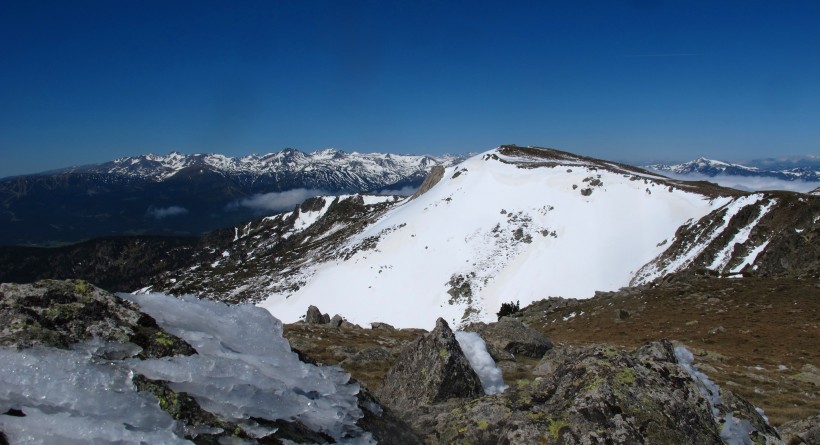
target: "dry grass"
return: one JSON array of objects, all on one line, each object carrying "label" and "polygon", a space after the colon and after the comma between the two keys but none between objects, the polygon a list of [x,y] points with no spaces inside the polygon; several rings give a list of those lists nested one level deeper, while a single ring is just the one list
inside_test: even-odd
[{"label": "dry grass", "polygon": [[343,368],[350,373],[352,377],[361,382],[368,388],[372,390],[378,390],[381,386],[384,378],[400,352],[402,346],[425,332],[419,329],[404,329],[392,331],[357,328],[334,328],[324,325],[309,325],[301,323],[295,323],[284,326],[284,336],[289,339],[293,347],[306,354],[318,363],[328,365],[335,365],[363,350],[379,347],[384,348],[391,353],[391,359],[380,361],[373,361],[362,364],[343,363]]},{"label": "dry grass", "polygon": [[[774,425],[820,413],[820,389],[816,384],[796,379],[805,365],[820,366],[820,284],[809,280],[745,278],[740,280],[711,278],[671,286],[649,289],[633,295],[613,295],[582,301],[579,306],[542,315],[528,314],[524,317],[529,324],[560,343],[573,344],[608,343],[632,348],[653,340],[668,338],[683,344],[696,354],[696,362],[709,377],[764,409]],[[585,313],[565,321],[561,320],[571,312]],[[621,319],[617,313],[622,309],[629,312],[629,318]]]}]

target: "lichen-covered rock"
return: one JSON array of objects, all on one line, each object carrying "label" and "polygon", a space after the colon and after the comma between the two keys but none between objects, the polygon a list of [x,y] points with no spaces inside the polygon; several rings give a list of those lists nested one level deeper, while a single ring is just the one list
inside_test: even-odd
[{"label": "lichen-covered rock", "polygon": [[797,420],[785,423],[780,426],[778,430],[785,443],[792,445],[804,444],[809,445],[820,445],[820,414],[808,418]]},{"label": "lichen-covered rock", "polygon": [[64,348],[96,338],[101,340],[135,344],[142,348],[139,357],[152,358],[176,355],[189,355],[195,353],[194,349],[184,341],[158,327],[155,320],[142,312],[133,304],[81,280],[43,280],[30,284],[0,284],[0,346],[8,346],[22,349],[37,345]]},{"label": "lichen-covered rock", "polygon": [[440,402],[452,398],[470,398],[479,396],[484,394],[480,380],[464,355],[452,331],[444,320],[439,318],[433,331],[420,337],[403,348],[398,359],[387,375],[380,393],[381,400],[398,411],[412,410],[420,405]]},{"label": "lichen-covered rock", "polygon": [[[493,355],[492,349],[504,351],[513,354],[518,354],[530,357],[540,358],[554,346],[550,339],[516,319],[504,316],[499,322],[487,324],[483,323],[476,323],[465,327],[466,331],[476,332],[487,342],[489,352]],[[502,359],[497,351],[495,355],[496,360]]]},{"label": "lichen-covered rock", "polygon": [[375,440],[381,444],[422,445],[425,443],[420,435],[415,432],[408,423],[402,420],[388,407],[381,405],[376,397],[372,394],[363,386],[357,395],[358,399],[358,404],[364,415],[356,424],[365,431],[370,432]]},{"label": "lichen-covered rock", "polygon": [[[543,377],[512,382],[509,389],[500,395],[483,397],[460,405],[447,405],[414,418],[414,426],[420,431],[432,431],[427,437],[428,443],[441,444],[459,443],[484,444],[644,443],[661,444],[722,444],[721,428],[712,412],[712,408],[688,373],[677,362],[670,342],[663,340],[630,353],[604,346],[557,348],[550,353],[552,371]],[[751,406],[733,401],[732,406],[751,422],[754,431],[748,436],[754,443],[779,443],[777,435]]]}]

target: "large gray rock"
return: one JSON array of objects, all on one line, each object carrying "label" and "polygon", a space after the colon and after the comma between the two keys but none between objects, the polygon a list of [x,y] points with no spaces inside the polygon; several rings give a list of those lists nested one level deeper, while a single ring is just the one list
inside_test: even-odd
[{"label": "large gray rock", "polygon": [[687,371],[678,364],[671,343],[663,340],[632,352],[601,346],[591,346],[553,349],[549,355],[552,370],[546,377],[510,382],[510,388],[503,393],[458,404],[442,404],[417,415],[413,420],[416,430],[428,432],[427,442],[433,444],[469,443],[475,445],[504,444],[587,444],[610,443],[659,444],[724,444],[721,434],[723,422],[728,422],[726,412],[750,427],[743,437],[735,437],[736,443],[774,444],[781,443],[776,433],[748,403],[726,391],[717,415],[713,414],[712,407]]},{"label": "large gray rock", "polygon": [[330,327],[334,327],[337,328],[341,326],[344,321],[344,320],[339,314],[336,314],[330,319],[329,323],[328,323]]},{"label": "large gray rock", "polygon": [[[551,340],[542,334],[514,318],[504,317],[499,322],[490,324],[478,323],[467,326],[465,330],[478,333],[488,344],[488,350],[492,351],[493,348],[513,354],[517,354],[536,358],[540,358],[553,347]],[[502,358],[497,356],[496,361]]]},{"label": "large gray rock", "polygon": [[413,409],[421,405],[440,402],[453,398],[467,398],[476,397],[484,394],[480,380],[468,362],[447,322],[439,318],[433,331],[420,337],[403,348],[398,359],[387,375],[380,393],[380,399],[397,411]]},{"label": "large gray rock", "polygon": [[328,314],[324,314],[315,306],[311,304],[307,310],[304,322],[307,324],[328,324],[331,320]]},{"label": "large gray rock", "polygon": [[785,423],[778,428],[780,435],[787,444],[795,444],[820,445],[820,414],[808,418],[792,421]]}]

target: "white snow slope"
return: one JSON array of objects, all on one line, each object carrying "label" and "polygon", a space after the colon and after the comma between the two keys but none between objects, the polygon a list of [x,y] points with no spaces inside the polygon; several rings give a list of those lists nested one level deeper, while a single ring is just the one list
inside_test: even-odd
[{"label": "white snow slope", "polygon": [[497,148],[446,169],[442,180],[425,194],[401,204],[349,241],[342,251],[355,252],[349,258],[313,264],[302,271],[307,283],[294,292],[272,293],[259,304],[287,323],[298,320],[312,303],[328,313],[338,313],[359,324],[382,320],[400,327],[430,328],[438,315],[457,325],[471,321],[492,321],[502,302],[519,300],[522,305],[550,296],[589,298],[597,291],[615,290],[628,284],[637,270],[664,251],[680,226],[691,219],[698,219],[730,201],[730,197],[713,199],[656,181],[656,176],[623,170],[614,164],[602,169],[599,164],[581,157],[549,160],[519,156],[510,158]]}]

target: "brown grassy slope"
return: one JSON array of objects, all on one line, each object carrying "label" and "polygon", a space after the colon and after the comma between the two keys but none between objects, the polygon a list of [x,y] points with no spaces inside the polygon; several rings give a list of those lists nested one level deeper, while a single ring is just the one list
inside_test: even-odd
[{"label": "brown grassy slope", "polygon": [[[733,279],[705,278],[648,289],[630,289],[622,292],[601,294],[593,299],[570,302],[572,306],[544,312],[546,305],[536,303],[519,312],[518,317],[559,344],[570,345],[604,343],[631,349],[657,339],[668,338],[686,345],[695,355],[695,364],[717,383],[745,397],[764,410],[774,424],[820,414],[820,344],[820,285],[817,281],[780,278],[755,278]],[[346,329],[297,323],[285,326],[285,335],[295,347],[322,364],[339,364],[370,389],[378,390],[387,371],[393,364],[402,345],[420,335],[421,330],[396,330]],[[508,383],[521,378],[534,379],[532,372],[539,360],[518,356],[515,363],[502,362],[505,379]],[[380,347],[390,351],[390,358],[358,364],[348,359],[360,351]],[[573,311],[577,315],[564,321]]]},{"label": "brown grassy slope", "polygon": [[[647,289],[605,294],[589,300],[583,300],[575,307],[561,309],[549,314],[539,313],[535,304],[523,312],[522,319],[559,343],[572,344],[607,343],[631,348],[659,338],[668,338],[684,344],[695,354],[695,364],[717,383],[747,398],[758,407],[762,407],[776,426],[786,421],[820,413],[820,324],[820,284],[815,280],[801,280],[785,278],[754,278],[732,279],[706,278]],[[574,312],[575,316],[564,320]]]}]

